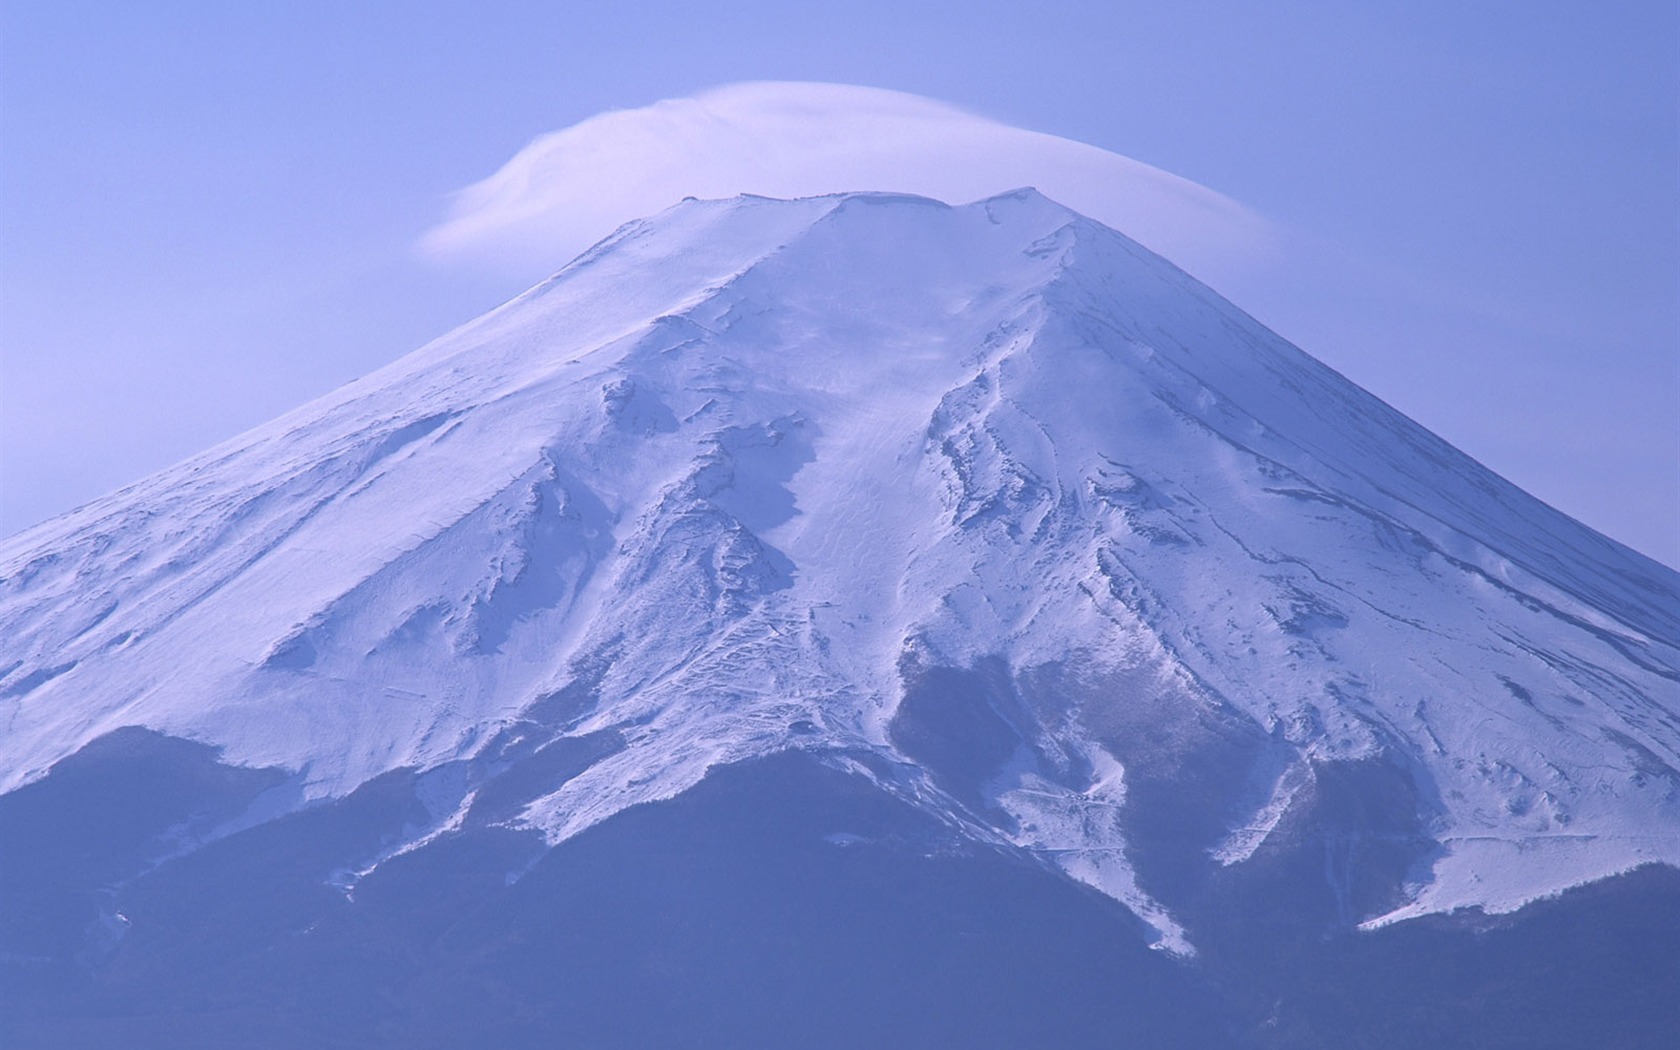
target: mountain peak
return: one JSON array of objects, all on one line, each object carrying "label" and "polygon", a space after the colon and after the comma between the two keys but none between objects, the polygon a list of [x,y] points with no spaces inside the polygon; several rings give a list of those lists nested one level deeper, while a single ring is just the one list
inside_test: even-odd
[{"label": "mountain peak", "polygon": [[[1347,921],[1378,921],[1471,905],[1497,910],[1650,860],[1680,863],[1675,683],[1680,677],[1676,575],[1541,505],[1276,336],[1137,243],[1026,189],[960,207],[893,193],[686,202],[618,231],[533,291],[370,376],[225,445],[7,542],[0,550],[0,620],[15,654],[0,676],[5,788],[28,783],[103,735],[131,725],[216,746],[227,763],[287,771],[289,806],[342,797],[397,769],[428,778],[427,819],[390,856],[487,819],[562,843],[633,805],[680,795],[721,767],[794,750],[864,778],[974,840],[1034,858],[1125,903],[1169,950],[1194,951],[1164,867],[1216,871],[1251,862],[1349,783],[1380,798],[1394,848],[1376,872],[1342,887]],[[586,747],[590,760],[563,779],[528,778],[487,817],[479,794],[558,747]],[[1170,816],[1187,830],[1175,846],[1154,844],[1149,829]]]}]

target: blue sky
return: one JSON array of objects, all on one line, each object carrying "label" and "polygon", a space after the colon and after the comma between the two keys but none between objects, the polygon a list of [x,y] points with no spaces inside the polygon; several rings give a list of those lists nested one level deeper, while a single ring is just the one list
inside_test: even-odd
[{"label": "blue sky", "polygon": [[1090,143],[1190,179],[1247,206],[1306,246],[1270,277],[1227,293],[1294,341],[1550,503],[1672,565],[1680,562],[1680,21],[1673,3],[1356,5],[1324,2],[1126,4],[851,3],[841,8],[767,4],[308,3],[246,5],[158,0],[140,4],[6,1],[0,13],[0,526],[8,534],[238,432],[386,361],[521,289],[523,276],[425,254],[416,246],[449,212],[452,193],[491,174],[537,136],[591,117],[743,80],[815,80],[921,94],[1010,125]]}]

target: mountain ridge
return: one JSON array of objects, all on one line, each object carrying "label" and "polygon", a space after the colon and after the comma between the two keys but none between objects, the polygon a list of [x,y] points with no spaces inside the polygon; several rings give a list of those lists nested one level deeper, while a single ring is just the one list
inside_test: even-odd
[{"label": "mountain ridge", "polygon": [[[560,745],[593,749],[584,769],[500,802],[501,821],[562,843],[633,805],[680,795],[720,767],[793,749],[819,755],[980,840],[1022,851],[1126,904],[1172,952],[1194,953],[1161,874],[1141,870],[1140,795],[1194,782],[1217,785],[1181,816],[1202,835],[1173,864],[1242,865],[1347,768],[1395,795],[1388,873],[1343,918],[1369,924],[1475,905],[1494,912],[1653,860],[1680,865],[1679,575],[1545,507],[1264,329],[1161,258],[1028,190],[958,208],[892,194],[688,203],[620,230],[541,286],[383,370],[140,484],[0,543],[0,622],[25,656],[0,669],[6,789],[29,783],[105,732],[134,724],[222,747],[227,762],[293,771],[245,820],[335,798],[401,768],[429,778],[422,826],[346,879],[468,827],[490,786]],[[1217,753],[1228,773],[1192,778]]]}]

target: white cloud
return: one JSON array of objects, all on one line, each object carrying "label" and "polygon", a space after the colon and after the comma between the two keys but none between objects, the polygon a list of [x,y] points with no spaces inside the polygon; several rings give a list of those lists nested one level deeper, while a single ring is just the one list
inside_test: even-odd
[{"label": "white cloud", "polygon": [[1005,125],[920,96],[873,88],[804,82],[751,82],[720,87],[689,98],[661,101],[642,108],[604,113],[532,141],[492,176],[459,192],[448,219],[425,235],[421,245],[427,255],[533,281],[552,271],[624,222],[657,212],[687,197],[720,198],[746,193],[786,198],[856,190],[904,191],[959,204],[1027,186],[1132,236],[1217,287],[1268,261],[1279,238],[1270,223],[1228,198],[1180,177],[1087,144]]}]

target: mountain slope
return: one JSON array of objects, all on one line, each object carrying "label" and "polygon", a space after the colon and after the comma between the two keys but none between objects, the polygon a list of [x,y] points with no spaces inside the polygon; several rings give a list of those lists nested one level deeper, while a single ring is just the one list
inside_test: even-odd
[{"label": "mountain slope", "polygon": [[402,776],[417,806],[390,831],[334,860],[341,893],[416,852],[490,827],[563,844],[633,805],[680,796],[718,769],[795,750],[891,796],[966,841],[1048,865],[1126,905],[1173,954],[1195,955],[1198,919],[1241,874],[1320,847],[1327,924],[1376,924],[1469,906],[1495,912],[1648,862],[1680,862],[1680,578],[1537,502],[1293,348],[1124,236],[1026,191],[959,208],[890,195],[688,203],[622,230],[537,289],[384,369],[228,444],[1,544],[0,784],[15,791],[124,726],[213,746],[221,762],[273,780],[215,818],[173,827],[151,858],[194,850]]}]

